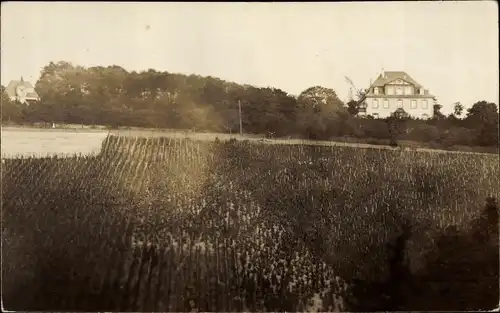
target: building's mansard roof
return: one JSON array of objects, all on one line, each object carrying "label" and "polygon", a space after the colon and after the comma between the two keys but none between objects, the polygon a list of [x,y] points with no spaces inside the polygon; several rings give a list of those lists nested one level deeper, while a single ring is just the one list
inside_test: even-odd
[{"label": "building's mansard roof", "polygon": [[391,82],[395,80],[400,79],[412,84],[417,88],[421,88],[422,86],[417,82],[409,75],[406,72],[402,71],[386,71],[382,74],[380,74],[373,84],[373,87],[382,87]]},{"label": "building's mansard roof", "polygon": [[[379,75],[371,87],[383,87],[387,84],[392,82],[396,80],[402,80],[407,82],[413,85],[418,89],[423,88],[423,86],[413,79],[410,75],[403,71],[385,71]],[[396,98],[412,97],[427,98],[434,98],[434,95],[430,94],[428,90],[424,89],[424,94],[416,93],[412,95],[394,95],[380,94],[376,95],[370,92],[366,96],[372,98],[384,97],[389,98],[393,97]]]},{"label": "building's mansard roof", "polygon": [[436,97],[427,91],[422,95],[418,94],[406,95],[398,95],[376,94],[370,93],[366,94],[366,98],[388,98],[386,99],[393,98],[418,98],[427,99],[434,98]]}]

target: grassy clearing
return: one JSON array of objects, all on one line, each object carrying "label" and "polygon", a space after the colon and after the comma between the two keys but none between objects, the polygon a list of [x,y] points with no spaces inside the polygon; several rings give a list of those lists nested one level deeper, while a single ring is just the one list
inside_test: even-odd
[{"label": "grassy clearing", "polygon": [[[464,230],[481,210],[486,197],[499,194],[499,157],[494,155],[439,154],[430,152],[366,149],[339,147],[251,144],[243,142],[215,142],[165,138],[136,138],[111,136],[105,141],[100,155],[96,157],[29,159],[11,159],[2,164],[3,202],[4,278],[4,303],[7,308],[24,309],[78,310],[241,311],[281,310],[298,311],[311,309],[311,299],[320,299],[322,310],[348,310],[352,296],[349,282],[353,279],[374,280],[387,275],[387,256],[383,247],[400,233],[398,220],[407,218],[418,231],[411,239],[407,254],[415,271],[422,267],[421,252],[433,244],[433,234],[451,225]],[[38,296],[18,298],[19,291]],[[17,283],[22,277],[24,286]]]}]

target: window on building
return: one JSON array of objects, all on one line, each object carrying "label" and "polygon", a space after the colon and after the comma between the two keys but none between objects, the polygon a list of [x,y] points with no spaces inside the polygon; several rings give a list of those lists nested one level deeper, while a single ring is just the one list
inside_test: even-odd
[{"label": "window on building", "polygon": [[420,95],[423,95],[424,94],[424,90],[425,89],[421,88],[420,88],[419,92],[420,90]]},{"label": "window on building", "polygon": [[379,114],[377,113],[373,113],[373,117],[376,118],[380,117],[379,116]]},{"label": "window on building", "polygon": [[411,109],[416,109],[417,107],[417,101],[415,100],[411,100]]},{"label": "window on building", "polygon": [[390,95],[394,95],[394,87],[390,86],[388,86],[387,89],[387,94]]},{"label": "window on building", "polygon": [[422,119],[428,119],[429,117],[429,115],[424,113],[423,115],[422,113]]},{"label": "window on building", "polygon": [[401,87],[397,87],[396,90],[396,94],[398,95],[402,95],[403,93],[403,88]]},{"label": "window on building", "polygon": [[386,99],[385,98],[383,105],[384,108],[387,109],[389,108],[389,101]]},{"label": "window on building", "polygon": [[377,99],[373,99],[372,107],[373,109],[377,109],[379,108],[379,104]]},{"label": "window on building", "polygon": [[428,101],[426,100],[422,100],[422,108],[424,109],[428,109]]},{"label": "window on building", "polygon": [[397,107],[399,108],[403,108],[403,100],[399,99],[397,102]]},{"label": "window on building", "polygon": [[376,87],[374,89],[374,94],[377,95],[379,94],[379,89],[380,88]]},{"label": "window on building", "polygon": [[410,95],[412,94],[412,90],[411,86],[405,86],[405,93],[406,95]]}]

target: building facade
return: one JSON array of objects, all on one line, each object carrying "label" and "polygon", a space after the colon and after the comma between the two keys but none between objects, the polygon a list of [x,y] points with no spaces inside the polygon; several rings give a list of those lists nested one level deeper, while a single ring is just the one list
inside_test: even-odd
[{"label": "building facade", "polygon": [[30,82],[24,81],[22,77],[19,81],[15,80],[10,81],[6,88],[6,92],[9,97],[11,101],[18,101],[24,104],[30,104],[36,102],[40,100],[39,96]]},{"label": "building facade", "polygon": [[400,71],[383,71],[366,92],[364,101],[360,103],[359,116],[371,116],[375,118],[384,118],[388,117],[398,109],[402,109],[412,117],[422,119],[427,119],[433,117],[434,96],[420,84],[410,77],[407,73]]}]

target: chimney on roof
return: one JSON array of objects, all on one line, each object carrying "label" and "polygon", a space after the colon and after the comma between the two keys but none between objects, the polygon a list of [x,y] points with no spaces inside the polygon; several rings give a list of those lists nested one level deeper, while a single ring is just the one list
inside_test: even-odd
[{"label": "chimney on roof", "polygon": [[23,77],[22,75],[20,81],[23,82],[24,82]]},{"label": "chimney on roof", "polygon": [[386,78],[386,76],[384,68],[383,67],[381,71],[382,73],[382,77],[385,78]]}]

